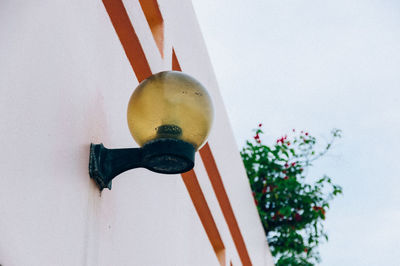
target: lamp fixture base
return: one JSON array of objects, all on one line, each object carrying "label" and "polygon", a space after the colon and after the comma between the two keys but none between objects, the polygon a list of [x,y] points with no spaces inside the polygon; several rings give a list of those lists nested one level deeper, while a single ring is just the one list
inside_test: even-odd
[{"label": "lamp fixture base", "polygon": [[190,170],[194,167],[195,147],[191,144],[180,140],[169,138],[161,138],[149,142],[140,148],[114,149],[106,149],[103,144],[91,144],[90,148],[89,167],[89,175],[96,183],[100,190],[107,188],[111,190],[112,179],[121,173],[131,169],[142,167],[157,173],[168,174],[174,174],[183,173]]}]

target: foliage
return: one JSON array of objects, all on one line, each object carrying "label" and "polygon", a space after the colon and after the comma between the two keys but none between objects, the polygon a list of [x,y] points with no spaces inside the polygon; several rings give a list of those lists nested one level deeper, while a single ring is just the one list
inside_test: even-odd
[{"label": "foliage", "polygon": [[337,129],[332,130],[330,140],[322,151],[316,152],[316,138],[303,131],[297,133],[294,129],[291,137],[285,136],[278,139],[274,145],[268,146],[263,144],[260,137],[263,132],[260,124],[256,130],[256,134],[252,142],[248,141],[241,152],[242,157],[247,173],[257,208],[273,255],[277,266],[314,265],[320,261],[320,256],[317,248],[322,239],[329,240],[322,224],[330,202],[337,195],[342,193],[342,188],[334,184],[329,176],[324,176],[310,183],[306,179],[307,168],[311,166],[314,161],[324,155],[332,146],[335,140],[341,137],[341,131]]}]

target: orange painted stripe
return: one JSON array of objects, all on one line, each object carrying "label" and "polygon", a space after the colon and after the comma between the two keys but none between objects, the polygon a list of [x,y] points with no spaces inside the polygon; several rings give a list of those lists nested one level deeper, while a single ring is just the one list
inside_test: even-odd
[{"label": "orange painted stripe", "polygon": [[[125,8],[122,0],[103,0],[103,3],[108,13],[112,23],[134,72],[139,82],[141,82],[152,74],[151,70],[139,40],[135,32]],[[182,174],[182,178],[188,191],[197,213],[221,265],[225,265],[225,248],[214,220],[196,176],[193,170],[189,171],[189,172]],[[174,51],[173,55],[175,59],[174,68],[180,68],[175,70],[181,70]]]},{"label": "orange painted stripe", "polygon": [[172,49],[172,70],[178,71],[182,71],[178,60],[174,49]]},{"label": "orange painted stripe", "polygon": [[139,0],[139,2],[142,8],[144,14],[149,25],[154,39],[162,57],[164,57],[164,23],[163,18],[161,14],[157,0]]},{"label": "orange painted stripe", "polygon": [[[225,248],[214,220],[209,208],[196,177],[194,170],[190,171],[181,175],[188,191],[205,230],[208,237],[219,260],[220,264],[225,266]],[[172,51],[172,70],[181,71],[181,68],[174,49]]]},{"label": "orange painted stripe", "polygon": [[242,263],[245,266],[252,265],[245,243],[235,216],[223,183],[218,169],[215,160],[208,143],[206,143],[200,151],[200,154],[204,164],[212,185],[213,189],[218,201],[224,216],[233,239],[235,245]]},{"label": "orange painted stripe", "polygon": [[[244,266],[252,265],[245,243],[236,219],[231,205],[225,189],[218,169],[214,158],[208,143],[206,143],[200,151],[200,154],[212,185],[214,191],[233,239],[240,258]],[[172,57],[172,68],[177,71],[181,71],[181,68],[174,49],[173,48]]]},{"label": "orange painted stripe", "polygon": [[103,0],[104,5],[122,45],[128,59],[137,78],[140,82],[150,76],[152,73],[142,47],[134,29],[132,25],[123,3],[122,0]]},{"label": "orange painted stripe", "polygon": [[197,213],[216,254],[221,264],[221,265],[225,265],[225,248],[214,220],[203,193],[199,184],[194,170],[181,174],[184,183],[188,191]]}]

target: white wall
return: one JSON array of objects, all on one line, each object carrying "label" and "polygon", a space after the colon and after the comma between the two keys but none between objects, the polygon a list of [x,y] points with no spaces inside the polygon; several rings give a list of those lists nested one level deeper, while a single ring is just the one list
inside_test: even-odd
[{"label": "white wall", "polygon": [[[2,149],[0,155],[0,264],[5,266],[38,265],[219,265],[216,257],[180,176],[164,176],[140,168],[124,173],[114,180],[112,191],[104,190],[101,195],[87,173],[89,144],[102,142],[112,148],[137,146],[130,136],[126,121],[126,106],[131,93],[138,83],[104,7],[101,1],[28,1],[2,0],[0,5],[0,145]],[[183,70],[199,79],[210,91],[216,106],[216,120],[209,140],[249,253],[254,265],[272,265],[271,259],[264,235],[218,89],[211,65],[190,2],[181,0],[170,1],[162,0],[160,6],[166,25],[166,60],[161,60],[138,2],[124,1],[126,7],[144,48],[153,72],[171,68],[170,47],[174,46]],[[200,157],[197,155],[195,169],[227,251],[227,264],[231,259],[234,265],[240,265],[240,260]]]}]

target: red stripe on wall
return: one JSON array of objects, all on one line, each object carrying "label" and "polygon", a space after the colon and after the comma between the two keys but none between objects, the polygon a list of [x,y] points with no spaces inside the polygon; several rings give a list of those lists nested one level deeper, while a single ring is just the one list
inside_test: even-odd
[{"label": "red stripe on wall", "polygon": [[[219,203],[221,209],[233,239],[240,258],[244,266],[252,265],[245,243],[236,219],[231,205],[222,181],[220,174],[208,143],[206,143],[204,147],[200,150],[200,154],[204,164],[215,194]],[[172,55],[172,69],[177,71],[181,71],[181,68],[174,49],[173,48]]]},{"label": "red stripe on wall", "polygon": [[149,25],[154,39],[162,57],[164,56],[164,23],[163,18],[161,14],[157,0],[139,0],[139,2],[142,8],[144,14]]},{"label": "red stripe on wall", "polygon": [[122,0],[103,0],[104,5],[122,45],[128,59],[137,78],[140,82],[150,76],[152,73],[142,47],[134,29],[132,25],[123,3]]},{"label": "red stripe on wall", "polygon": [[178,71],[182,71],[178,60],[174,49],[172,49],[172,70]]},{"label": "red stripe on wall", "polygon": [[[191,198],[205,230],[210,241],[218,258],[221,265],[225,266],[225,248],[221,239],[220,235],[206,201],[204,195],[198,182],[194,170],[189,171],[189,172],[182,174],[183,181],[184,181]],[[181,68],[174,49],[172,51],[172,70],[181,71]]]},{"label": "red stripe on wall", "polygon": [[197,213],[205,230],[214,250],[221,265],[225,265],[225,248],[214,220],[203,193],[199,184],[194,170],[190,171],[182,174],[182,178],[191,198]]},{"label": "red stripe on wall", "polygon": [[[152,72],[149,65],[140,42],[132,25],[122,0],[103,0],[103,3],[122,45],[126,55],[139,82],[152,75]],[[214,220],[196,177],[195,172],[192,170],[181,175],[188,191],[199,217],[221,265],[225,265],[225,248]],[[243,262],[242,256],[243,247],[247,254],[245,246],[238,247],[235,237],[237,238],[237,231],[234,235],[224,210],[223,212],[229,228],[234,239],[235,244],[239,252],[239,255]],[[175,51],[173,51],[173,69],[180,71],[181,68],[176,57]],[[221,207],[221,201],[213,184],[214,191]],[[225,196],[229,206],[230,206],[229,200],[225,192]],[[251,265],[251,263],[243,263],[243,265]],[[243,238],[241,238],[243,246],[244,245]],[[239,228],[237,227],[240,236],[241,237]],[[206,164],[207,173],[209,171]],[[234,221],[237,225],[235,218],[233,217]],[[211,175],[209,180],[212,180]]]},{"label": "red stripe on wall", "polygon": [[218,201],[228,226],[230,232],[242,263],[244,266],[252,265],[245,243],[235,216],[223,183],[218,169],[215,160],[208,143],[206,143],[200,151],[200,154],[204,164],[212,185],[213,189]]}]

